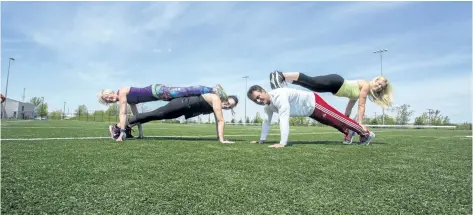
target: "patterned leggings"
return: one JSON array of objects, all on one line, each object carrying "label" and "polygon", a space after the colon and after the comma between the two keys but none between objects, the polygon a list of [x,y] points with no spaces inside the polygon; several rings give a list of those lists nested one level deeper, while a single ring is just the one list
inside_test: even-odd
[{"label": "patterned leggings", "polygon": [[213,88],[211,87],[200,86],[180,87],[170,87],[165,85],[157,84],[152,86],[153,90],[153,95],[160,100],[167,101],[169,101],[176,98],[193,96],[197,96],[208,93],[213,93]]}]

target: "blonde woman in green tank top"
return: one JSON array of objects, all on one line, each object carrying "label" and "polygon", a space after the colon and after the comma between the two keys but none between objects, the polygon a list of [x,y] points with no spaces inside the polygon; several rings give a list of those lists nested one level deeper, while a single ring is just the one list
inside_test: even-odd
[{"label": "blonde woman in green tank top", "polygon": [[[350,117],[351,112],[356,102],[358,101],[358,111],[357,120],[359,124],[366,128],[362,123],[365,112],[366,100],[367,97],[373,102],[385,109],[392,105],[392,84],[383,76],[377,76],[370,81],[364,80],[346,80],[338,74],[333,74],[311,77],[299,72],[283,73],[279,71],[270,72],[270,84],[272,89],[287,87],[287,82],[301,86],[315,92],[329,92],[338,97],[344,97],[349,99],[345,112],[346,116]],[[352,136],[344,138],[348,142],[347,138],[351,140]]]}]

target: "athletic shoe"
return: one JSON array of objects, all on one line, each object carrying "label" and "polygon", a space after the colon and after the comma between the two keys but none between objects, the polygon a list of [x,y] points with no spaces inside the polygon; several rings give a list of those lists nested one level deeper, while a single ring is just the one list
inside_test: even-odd
[{"label": "athletic shoe", "polygon": [[350,130],[349,130],[347,135],[345,135],[344,141],[341,143],[346,144],[352,144],[353,138],[355,137],[356,133]]},{"label": "athletic shoe", "polygon": [[270,73],[270,83],[271,89],[282,88],[286,87],[287,85],[287,84],[284,77],[282,72],[275,70],[274,72]]},{"label": "athletic shoe", "polygon": [[226,101],[224,100],[228,100],[228,97],[225,91],[221,85],[219,83],[216,87],[216,91],[215,94],[219,96],[220,99]]},{"label": "athletic shoe", "polygon": [[[109,126],[109,130],[111,138],[115,140],[120,136],[120,127],[116,124]],[[125,138],[133,138],[132,131],[131,127],[127,126],[125,128]]]},{"label": "athletic shoe", "polygon": [[132,131],[134,131],[130,128],[132,127],[126,126],[125,128],[125,132],[126,138],[134,138],[133,134],[132,136]]},{"label": "athletic shoe", "polygon": [[362,136],[360,136],[360,142],[357,144],[362,145],[369,145],[371,141],[375,138],[375,134],[373,132],[369,131],[368,130],[369,134]]},{"label": "athletic shoe", "polygon": [[116,125],[118,124],[113,124],[115,125],[110,125],[109,128],[110,135],[112,139],[116,140],[119,137],[120,133],[120,128]]}]

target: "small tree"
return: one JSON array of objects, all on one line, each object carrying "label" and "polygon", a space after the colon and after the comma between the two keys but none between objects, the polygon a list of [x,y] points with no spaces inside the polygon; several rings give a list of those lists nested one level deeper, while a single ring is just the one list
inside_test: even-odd
[{"label": "small tree", "polygon": [[47,116],[48,114],[48,105],[47,103],[44,103],[40,104],[37,108],[37,114],[42,118]]},{"label": "small tree", "polygon": [[111,104],[105,112],[106,115],[111,116],[117,116],[119,112],[119,105],[116,103],[112,104]]},{"label": "small tree", "polygon": [[260,116],[259,112],[257,112],[255,117],[253,121],[255,123],[262,123],[263,121],[263,120]]},{"label": "small tree", "polygon": [[79,105],[77,109],[75,111],[75,115],[78,116],[82,116],[88,114],[88,110],[86,106],[87,105]]},{"label": "small tree", "polygon": [[57,110],[52,112],[51,112],[48,117],[50,119],[58,120],[62,118],[62,110]]},{"label": "small tree", "polygon": [[395,108],[396,116],[396,120],[395,118],[396,124],[402,125],[404,125],[408,124],[413,113],[413,111],[409,110],[410,106],[410,105],[405,104],[401,106]]}]

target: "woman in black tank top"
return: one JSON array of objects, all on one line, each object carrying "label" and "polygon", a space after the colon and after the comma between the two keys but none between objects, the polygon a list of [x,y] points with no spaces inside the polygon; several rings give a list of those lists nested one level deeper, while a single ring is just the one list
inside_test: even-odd
[{"label": "woman in black tank top", "polygon": [[[128,126],[132,127],[136,125],[146,123],[154,120],[175,119],[183,116],[187,119],[200,115],[207,114],[215,113],[216,108],[221,114],[221,109],[233,109],[238,103],[237,97],[232,95],[228,96],[227,101],[221,102],[219,97],[214,94],[206,94],[199,96],[193,96],[178,98],[171,100],[167,104],[152,111],[138,114],[130,118],[127,123]],[[223,131],[217,136],[223,138]],[[221,139],[220,141],[224,143],[232,143]],[[118,132],[114,130],[111,132],[115,133]],[[211,104],[216,101],[216,104]],[[207,97],[208,99],[204,98]]]}]

